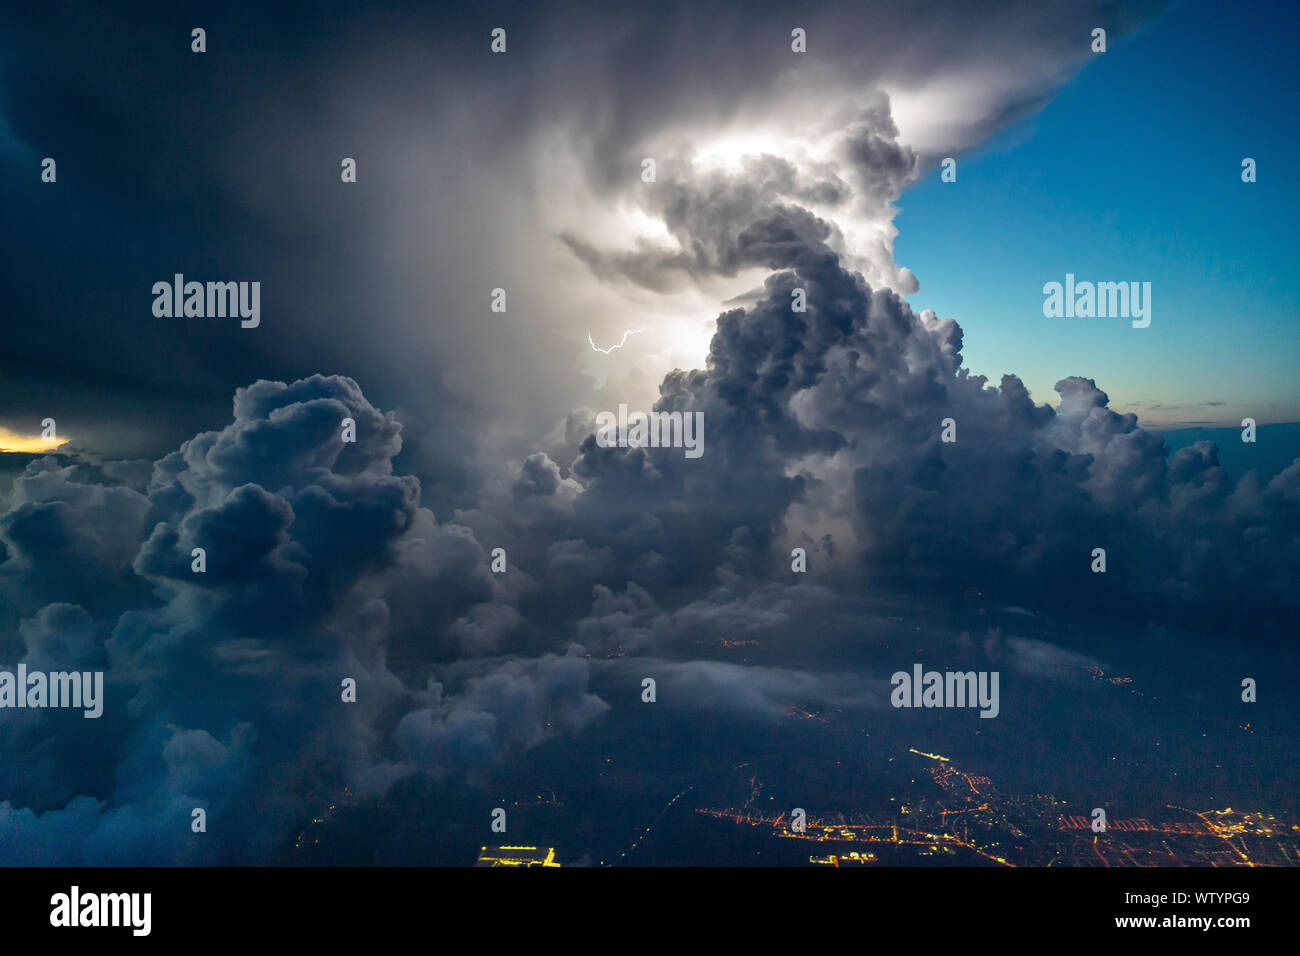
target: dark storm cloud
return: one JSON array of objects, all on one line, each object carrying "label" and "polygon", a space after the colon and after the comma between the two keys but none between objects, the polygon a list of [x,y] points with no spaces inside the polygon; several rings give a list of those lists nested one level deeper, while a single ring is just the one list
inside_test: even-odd
[{"label": "dark storm cloud", "polygon": [[484,676],[470,678],[463,693],[451,699],[443,699],[441,685],[433,685],[431,707],[405,714],[394,735],[405,758],[436,777],[447,773],[472,771],[492,766],[504,756],[535,745],[550,736],[575,733],[609,709],[607,704],[588,691],[589,665],[575,644],[564,656],[546,655],[536,659],[508,661]]},{"label": "dark storm cloud", "polygon": [[[509,594],[486,570],[486,553],[466,527],[439,523],[418,504],[418,480],[392,473],[401,446],[400,425],[371,405],[350,379],[316,376],[290,384],[261,381],[237,393],[232,424],[197,436],[157,463],[147,496],[121,486],[89,483],[93,468],[40,459],[15,483],[15,504],[1,524],[8,557],[0,567],[6,607],[15,611],[27,666],[103,668],[106,672],[105,716],[93,722],[62,712],[22,711],[2,743],[6,801],[0,807],[7,862],[189,862],[250,860],[280,849],[291,828],[345,783],[369,793],[417,770],[435,775],[485,767],[556,732],[577,730],[605,708],[586,688],[587,663],[578,656],[488,662],[458,687],[429,682],[407,668],[405,682],[389,667],[388,656],[418,648],[424,675],[440,653],[423,629],[443,624],[445,658],[491,652],[520,625]],[[557,573],[583,574],[591,549],[579,541],[556,552]],[[214,840],[188,829],[193,808],[205,808]],[[341,680],[357,680],[357,703],[341,702]],[[191,548],[206,549],[207,571],[191,570]],[[98,582],[98,602],[75,601],[89,583]],[[356,421],[356,443],[342,441],[345,418]]]},{"label": "dark storm cloud", "polygon": [[[653,291],[666,291],[674,286],[673,272],[695,279],[710,274],[735,275],[742,267],[754,265],[756,257],[751,247],[762,238],[749,234],[758,207],[768,208],[776,215],[784,198],[811,200],[836,206],[850,194],[845,184],[831,173],[828,178],[809,183],[801,182],[795,166],[776,156],[745,157],[743,173],[733,177],[716,171],[698,179],[678,178],[672,165],[667,167],[663,187],[650,192],[650,205],[682,249],[676,252],[648,249],[633,253],[604,253],[576,235],[563,234],[564,243],[599,277],[622,276]],[[824,240],[830,235],[830,225],[806,215],[801,221],[791,221],[787,227],[807,229],[813,238]]]},{"label": "dark storm cloud", "polygon": [[0,519],[0,535],[3,539],[6,559],[0,566],[0,614],[4,615],[6,632],[13,633],[19,617],[31,616],[50,603],[80,604],[98,615],[118,612],[147,598],[148,589],[129,572],[150,504],[144,495],[128,487],[103,482],[91,466],[45,456],[30,463],[10,491],[8,511]]},{"label": "dark storm cloud", "polygon": [[[1277,634],[1300,606],[1288,573],[1300,544],[1300,463],[1262,484],[1252,475],[1234,479],[1219,465],[1216,449],[1206,442],[1169,454],[1162,438],[1137,426],[1136,416],[1110,410],[1108,398],[1092,379],[1076,376],[1057,382],[1058,406],[1034,404],[1019,377],[1007,374],[996,388],[961,367],[962,330],[954,321],[916,313],[894,292],[873,287],[845,267],[828,242],[833,230],[821,218],[789,201],[771,202],[753,166],[737,175],[699,174],[699,181],[663,188],[667,223],[691,223],[694,201],[717,210],[695,248],[721,272],[751,265],[772,271],[757,302],[719,315],[705,370],[673,371],[661,383],[657,412],[703,413],[706,452],[698,461],[664,449],[602,447],[589,435],[571,463],[532,458],[525,467],[510,531],[527,569],[558,534],[566,551],[587,554],[578,539],[603,555],[586,580],[608,585],[612,568],[657,602],[666,593],[697,595],[721,572],[751,583],[782,569],[798,506],[841,524],[839,569],[859,581],[954,595],[967,588],[1037,611],[1067,608],[1084,616],[1164,615],[1205,624],[1230,618],[1242,603],[1253,608],[1259,635]],[[537,523],[546,532],[533,535],[527,525],[565,473],[582,488]],[[1105,575],[1090,570],[1095,547],[1108,553]],[[806,291],[807,312],[791,309],[794,290]],[[957,441],[941,442],[942,422],[954,421]],[[889,129],[888,116],[876,116],[876,127]],[[544,485],[527,476],[550,474]]]},{"label": "dark storm cloud", "polygon": [[880,211],[896,199],[904,186],[916,175],[917,160],[912,151],[897,142],[898,130],[893,120],[887,98],[879,93],[868,107],[862,107],[847,127],[846,134],[839,148],[854,176],[859,204],[874,212]]},{"label": "dark storm cloud", "polygon": [[[478,779],[525,750],[584,730],[607,710],[590,679],[621,674],[597,658],[626,651],[653,658],[681,700],[770,716],[792,699],[864,707],[876,700],[864,683],[906,664],[873,644],[902,625],[859,614],[862,591],[893,583],[944,602],[969,587],[1030,610],[1109,611],[1295,609],[1285,572],[1297,558],[1299,465],[1264,484],[1226,476],[1208,445],[1165,456],[1160,440],[1113,410],[1091,379],[1065,379],[1058,408],[1035,404],[1014,375],[993,388],[961,367],[961,331],[846,266],[839,215],[881,217],[922,160],[902,141],[878,82],[934,66],[1034,60],[1052,64],[970,123],[987,133],[1083,59],[1086,31],[1104,17],[1115,37],[1142,19],[1087,3],[1014,15],[900,3],[849,13],[825,5],[800,12],[826,59],[803,75],[789,61],[786,5],[679,5],[590,16],[525,5],[439,17],[360,17],[329,28],[331,7],[211,14],[209,67],[188,54],[189,19],[149,10],[98,20],[24,13],[0,80],[15,170],[58,154],[61,183],[53,198],[5,177],[3,199],[29,231],[8,233],[0,272],[14,315],[34,317],[1,360],[0,404],[26,422],[51,409],[127,456],[161,453],[149,473],[96,447],[26,463],[0,518],[0,660],[84,662],[107,670],[106,716],[28,713],[0,743],[0,826],[6,862],[256,862],[276,855],[303,819],[348,786],[373,795],[412,773]],[[705,457],[596,445],[591,395],[547,323],[581,323],[536,251],[555,237],[529,216],[552,172],[535,137],[568,125],[583,185],[612,200],[626,187],[649,139],[683,132],[647,205],[681,247],[620,253],[576,228],[563,241],[596,275],[659,290],[750,270],[767,271],[762,287],[719,316],[706,367],[665,375],[657,409],[705,413]],[[762,154],[731,174],[690,167],[691,130],[750,115],[830,81],[864,90],[838,122],[843,136],[833,162],[799,164]],[[199,279],[262,278],[274,319],[252,337],[227,324],[152,319],[147,288],[178,270]],[[1010,638],[977,651],[1048,679],[1082,661],[1046,643]],[[756,670],[694,657],[723,638],[758,642],[771,659]],[[485,321],[484,291],[504,281],[529,321]],[[483,65],[486,30],[508,15],[512,53],[490,72]],[[336,195],[337,157],[369,149],[357,194]],[[836,673],[826,650],[866,646],[861,680]],[[791,583],[790,542],[808,546],[811,584]],[[473,451],[498,432],[512,435],[488,469]],[[1109,549],[1108,577],[1087,574],[1091,547]],[[938,443],[941,418],[958,421],[958,444]],[[190,810],[207,808],[210,834],[190,832]],[[873,268],[893,268],[885,242],[874,238]],[[494,547],[508,550],[509,573],[488,570]],[[340,702],[341,678],[357,679],[357,703]],[[340,440],[342,418],[356,419],[358,443]],[[190,571],[194,547],[206,549],[207,572]],[[793,289],[806,290],[808,312],[791,312]]]},{"label": "dark storm cloud", "polygon": [[[381,402],[408,412],[407,456],[430,504],[471,507],[478,491],[476,448],[494,460],[496,441],[531,442],[539,425],[587,398],[568,342],[580,342],[590,318],[571,316],[570,295],[541,257],[561,246],[548,220],[529,211],[568,202],[565,179],[575,176],[607,200],[630,183],[648,142],[674,138],[685,156],[697,131],[722,124],[755,122],[774,110],[820,123],[824,89],[843,91],[848,113],[828,120],[845,136],[846,176],[806,174],[774,156],[760,160],[774,187],[791,199],[836,204],[851,185],[858,205],[885,202],[915,162],[907,149],[879,130],[881,84],[1000,72],[986,102],[961,104],[972,143],[1051,90],[1088,58],[1087,31],[1105,24],[1113,41],[1148,20],[1161,4],[1073,2],[1027,12],[1020,3],[916,5],[900,0],[855,9],[842,4],[666,3],[649,8],[510,3],[361,11],[347,3],[229,6],[193,11],[149,3],[102,11],[56,2],[13,11],[0,52],[0,114],[7,137],[0,188],[12,222],[0,259],[7,314],[24,324],[0,358],[0,407],[8,425],[50,416],[112,457],[155,456],[222,417],[233,389],[260,378],[292,380],[323,370],[347,372]],[[685,200],[680,227],[693,230],[693,245],[680,260],[621,262],[576,228],[568,231],[573,250],[659,289],[679,274],[734,267],[734,216]],[[177,272],[202,280],[256,279],[264,283],[263,325],[244,332],[218,320],[154,319],[149,286]],[[535,322],[483,322],[486,292],[502,284]],[[499,24],[511,30],[508,54],[487,53],[488,30]],[[547,165],[557,138],[579,158],[573,171]],[[337,180],[340,157],[359,158],[359,182],[344,189]],[[811,36],[806,58],[789,52],[789,33],[796,20]],[[36,172],[44,155],[59,162],[59,185],[42,185]],[[190,30],[201,21],[208,34],[208,53],[190,53]]]},{"label": "dark storm cloud", "polygon": [[[937,597],[971,583],[1012,594],[1023,608],[1095,604],[1099,579],[1061,571],[1106,533],[1116,570],[1108,599],[1141,608],[1172,596],[1193,610],[1231,605],[1243,595],[1279,610],[1295,606],[1282,571],[1295,548],[1298,465],[1263,487],[1226,476],[1205,444],[1166,458],[1161,441],[1107,408],[1106,396],[1084,378],[1062,381],[1060,407],[1035,406],[1013,376],[994,389],[960,369],[959,328],[910,311],[895,294],[872,291],[815,238],[802,245],[783,217],[808,221],[800,212],[762,210],[746,248],[774,273],[759,303],[721,315],[708,368],[668,376],[659,409],[706,412],[707,457],[694,462],[671,450],[601,448],[588,436],[568,469],[534,454],[502,488],[502,512],[464,513],[465,524],[440,524],[419,504],[416,480],[392,473],[401,430],[347,379],[319,376],[289,384],[260,382],[237,394],[232,424],[200,435],[157,463],[147,495],[108,483],[89,466],[38,459],[15,485],[15,508],[4,518],[6,603],[33,602],[19,629],[29,658],[108,656],[111,716],[73,791],[52,749],[80,749],[64,724],[27,720],[5,763],[24,768],[0,814],[26,861],[249,860],[276,844],[308,808],[345,782],[376,792],[409,773],[478,774],[557,733],[576,733],[604,712],[580,648],[450,668],[442,679],[419,679],[414,659],[391,667],[387,656],[404,645],[428,668],[437,658],[488,653],[545,629],[552,649],[570,633],[595,647],[655,653],[691,641],[754,640],[781,653],[817,654],[817,643],[794,644],[815,607],[843,602],[838,587],[776,585],[789,557],[778,544],[794,503],[813,499],[857,530],[846,582],[928,580]],[[698,660],[658,662],[680,699],[770,717],[791,701],[870,706],[867,684],[911,660],[890,662],[878,651],[865,679]],[[1090,659],[1037,640],[991,636],[981,647],[988,659],[1044,680],[1071,679]],[[83,586],[75,575],[52,574],[48,555],[78,555],[90,573],[123,579],[112,600],[136,605],[118,616],[68,600]],[[194,805],[218,822],[257,806],[259,823],[235,841],[206,841],[186,829]],[[474,525],[503,536],[519,576],[497,583]],[[958,444],[941,446],[936,423],[947,415],[959,422]],[[358,704],[338,703],[340,674],[359,679]],[[809,312],[791,312],[788,292],[796,281],[809,291]],[[207,575],[188,571],[189,547],[208,548]],[[356,446],[340,439],[345,416],[359,423]],[[418,632],[434,621],[446,623],[446,636]]]}]

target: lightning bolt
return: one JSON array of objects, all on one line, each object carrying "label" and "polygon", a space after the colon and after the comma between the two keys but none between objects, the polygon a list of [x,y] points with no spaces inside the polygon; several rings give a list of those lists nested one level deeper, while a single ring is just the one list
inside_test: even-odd
[{"label": "lightning bolt", "polygon": [[627,339],[630,335],[642,333],[645,329],[625,330],[622,340],[618,344],[614,345],[607,349],[600,349],[595,345],[590,333],[588,334],[589,343],[594,351],[604,354],[609,354],[614,350],[623,347]]}]

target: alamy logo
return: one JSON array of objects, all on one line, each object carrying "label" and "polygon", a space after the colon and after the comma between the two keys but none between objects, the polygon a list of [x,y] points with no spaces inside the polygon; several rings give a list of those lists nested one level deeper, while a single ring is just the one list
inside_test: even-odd
[{"label": "alamy logo", "polygon": [[1043,311],[1044,317],[1055,318],[1065,317],[1098,318],[1116,317],[1133,319],[1132,328],[1147,328],[1151,323],[1151,282],[1075,282],[1074,273],[1066,274],[1065,284],[1053,281],[1043,285],[1044,302]]},{"label": "alamy logo", "polygon": [[920,663],[914,665],[912,674],[902,671],[894,673],[890,679],[895,688],[891,694],[891,702],[894,707],[981,707],[980,718],[995,718],[1000,711],[999,696],[999,672],[924,672]]},{"label": "alamy logo", "polygon": [[154,296],[153,315],[157,317],[180,317],[219,318],[240,316],[242,328],[256,328],[260,323],[260,281],[220,282],[185,282],[182,274],[175,274],[173,282],[160,281],[153,284],[152,291]]},{"label": "alamy logo", "polygon": [[81,894],[78,886],[73,885],[68,893],[56,893],[51,898],[50,925],[56,927],[131,927],[135,936],[148,936],[151,931],[151,893],[93,893]]},{"label": "alamy logo", "polygon": [[16,672],[0,669],[0,708],[43,708],[47,707],[66,708],[84,708],[83,717],[90,719],[102,716],[102,698],[103,672],[28,672],[25,664],[19,663]]},{"label": "alamy logo", "polygon": [[607,411],[600,412],[596,418],[597,429],[596,440],[599,447],[676,447],[685,448],[685,458],[699,458],[703,453],[703,412],[628,412],[626,404],[620,404],[617,414]]}]

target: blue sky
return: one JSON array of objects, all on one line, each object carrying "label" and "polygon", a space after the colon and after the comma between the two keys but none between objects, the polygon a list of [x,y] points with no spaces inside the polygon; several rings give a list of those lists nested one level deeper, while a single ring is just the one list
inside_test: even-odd
[{"label": "blue sky", "polygon": [[[1177,5],[1140,34],[1099,54],[1048,106],[958,159],[957,182],[943,184],[937,169],[928,172],[898,203],[896,258],[917,275],[921,287],[908,301],[958,320],[964,331],[967,366],[995,381],[1005,372],[1019,373],[1038,401],[1057,401],[1051,386],[1067,374],[1095,378],[1117,410],[1136,411],[1143,422],[1159,425],[1190,423],[1234,424],[1247,414],[1261,423],[1300,420],[1300,392],[1295,369],[1300,343],[1293,218],[1299,196],[1293,168],[1296,18],[1264,5],[1233,9],[1205,1]],[[1068,272],[1079,280],[1152,282],[1152,322],[1147,329],[1133,329],[1125,319],[1044,318],[1042,284],[1063,279]],[[1242,158],[1256,159],[1258,182],[1241,182]]]}]

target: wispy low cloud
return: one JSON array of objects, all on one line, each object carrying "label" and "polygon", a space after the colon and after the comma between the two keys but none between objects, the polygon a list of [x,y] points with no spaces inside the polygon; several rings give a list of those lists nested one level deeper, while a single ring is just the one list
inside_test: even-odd
[{"label": "wispy low cloud", "polygon": [[1101,667],[1101,662],[1087,655],[1075,652],[1041,640],[1016,637],[1003,637],[996,630],[990,631],[984,643],[985,653],[991,661],[1036,678],[1064,682],[1079,682],[1090,678],[1093,671]]},{"label": "wispy low cloud", "polygon": [[826,673],[702,660],[676,661],[651,658],[639,658],[634,661],[618,661],[607,666],[630,678],[636,687],[646,676],[656,681],[656,704],[673,709],[719,711],[755,718],[784,718],[791,703],[846,708],[879,708],[887,706],[888,680],[843,673]]}]

